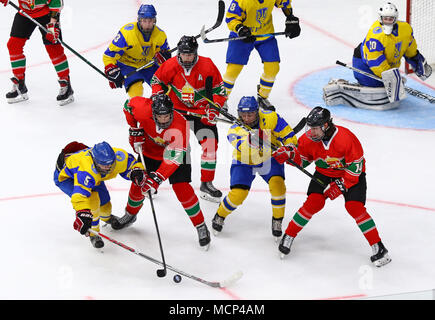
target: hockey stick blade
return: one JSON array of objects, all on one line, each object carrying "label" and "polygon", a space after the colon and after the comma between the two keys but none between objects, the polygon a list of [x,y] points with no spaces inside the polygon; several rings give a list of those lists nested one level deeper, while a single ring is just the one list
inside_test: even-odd
[{"label": "hockey stick blade", "polygon": [[222,288],[230,287],[231,286],[240,279],[243,275],[242,271],[237,271],[237,272],[232,275],[232,276],[225,280],[219,283],[219,287]]}]

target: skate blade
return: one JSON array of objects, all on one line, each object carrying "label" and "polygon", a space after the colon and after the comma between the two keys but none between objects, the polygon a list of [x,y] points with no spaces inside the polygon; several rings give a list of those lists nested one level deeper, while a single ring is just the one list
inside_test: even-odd
[{"label": "skate blade", "polygon": [[214,236],[218,236],[221,232],[213,229],[212,232]]},{"label": "skate blade", "polygon": [[282,253],[280,255],[280,259],[283,260],[286,256],[286,254]]},{"label": "skate blade", "polygon": [[210,247],[210,243],[204,246],[201,246],[201,249],[205,250],[203,251],[208,251]]},{"label": "skate blade", "polygon": [[17,103],[20,102],[28,100],[28,96],[27,94],[23,94],[16,97],[17,98],[12,98],[6,99],[9,104]]},{"label": "skate blade", "polygon": [[70,97],[64,100],[62,100],[58,101],[58,105],[61,106],[63,106],[73,102],[74,100],[74,96],[70,96]]},{"label": "skate blade", "polygon": [[210,196],[209,194],[201,191],[200,194],[200,198],[201,198],[208,201],[216,203],[220,203],[221,202],[221,198],[219,197],[220,198]]},{"label": "skate blade", "polygon": [[382,258],[373,262],[374,265],[379,268],[380,267],[381,267],[391,262],[392,260],[387,254]]},{"label": "skate blade", "polygon": [[274,236],[274,239],[275,243],[279,243],[281,238],[282,237],[278,237]]}]

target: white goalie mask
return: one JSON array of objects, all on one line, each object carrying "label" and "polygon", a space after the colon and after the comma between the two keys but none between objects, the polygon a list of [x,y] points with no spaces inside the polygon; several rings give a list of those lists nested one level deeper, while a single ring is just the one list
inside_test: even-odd
[{"label": "white goalie mask", "polygon": [[[378,18],[384,32],[384,33],[388,35],[392,33],[395,24],[396,24],[398,17],[398,11],[397,7],[393,4],[389,2],[387,2],[379,9],[378,14]],[[390,21],[384,21],[386,20],[392,20]]]}]

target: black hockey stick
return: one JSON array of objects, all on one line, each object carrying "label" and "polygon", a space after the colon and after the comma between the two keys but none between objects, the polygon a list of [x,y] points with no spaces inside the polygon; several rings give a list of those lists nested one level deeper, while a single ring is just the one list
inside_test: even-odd
[{"label": "black hockey stick", "polygon": [[256,38],[273,36],[284,35],[287,33],[283,32],[278,32],[266,34],[254,35],[248,36],[234,37],[215,39],[209,39],[206,37],[206,33],[205,26],[203,26],[200,33],[202,39],[204,43],[214,43],[232,41],[239,40],[243,40],[249,37],[254,37]]},{"label": "black hockey stick", "polygon": [[[100,70],[81,55],[76,51],[60,39],[56,40],[68,49],[83,61],[86,63],[103,76],[107,79],[107,77],[104,72]],[[10,1],[8,3],[23,15],[34,23],[41,29],[47,33],[51,33],[47,28],[42,25],[37,21],[25,12],[18,7],[17,5]]]},{"label": "black hockey stick", "polygon": [[[406,86],[405,87],[405,91],[411,95],[416,97],[427,101],[431,103],[435,103],[435,97],[432,96],[415,89],[410,88]],[[382,79],[373,74],[371,74],[359,69],[352,66],[347,65],[347,64],[337,60],[336,63],[337,64],[364,75],[371,78],[382,82]]]},{"label": "black hockey stick", "polygon": [[[218,15],[215,23],[213,26],[206,30],[204,30],[205,34],[219,27],[222,23],[225,12],[225,3],[223,0],[219,0],[218,3]],[[128,78],[129,77],[135,73],[150,66],[154,64],[155,63],[154,59],[143,66],[132,71],[126,75],[125,74],[124,78]],[[169,53],[172,53],[177,50],[177,47],[176,47],[169,50]],[[199,34],[194,37],[197,39],[202,36]]]},{"label": "black hockey stick", "polygon": [[[162,244],[159,230],[154,207],[151,190],[148,190],[148,194],[152,211],[153,216],[156,230],[158,238],[161,255],[163,264],[163,269],[158,269],[156,273],[158,277],[165,277],[167,273],[167,268],[164,256]],[[144,159],[141,145],[138,145],[138,149],[140,158],[143,165],[146,171],[146,167]]]},{"label": "black hockey stick", "polygon": [[[183,271],[171,266],[172,265],[164,264],[168,269],[176,273],[214,288],[224,288],[232,285],[244,275],[241,271],[236,272],[231,276],[227,279],[219,282],[208,281]],[[90,232],[103,238],[113,243],[130,252],[148,260],[160,266],[164,265],[162,262],[142,253],[127,245],[109,237],[99,232],[89,229],[89,233]]]}]

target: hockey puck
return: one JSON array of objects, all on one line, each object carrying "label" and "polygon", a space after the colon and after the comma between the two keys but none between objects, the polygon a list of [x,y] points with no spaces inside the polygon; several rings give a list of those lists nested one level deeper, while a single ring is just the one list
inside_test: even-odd
[{"label": "hockey puck", "polygon": [[173,281],[176,283],[180,283],[182,279],[182,277],[180,275],[176,274],[175,276],[174,274]]}]

